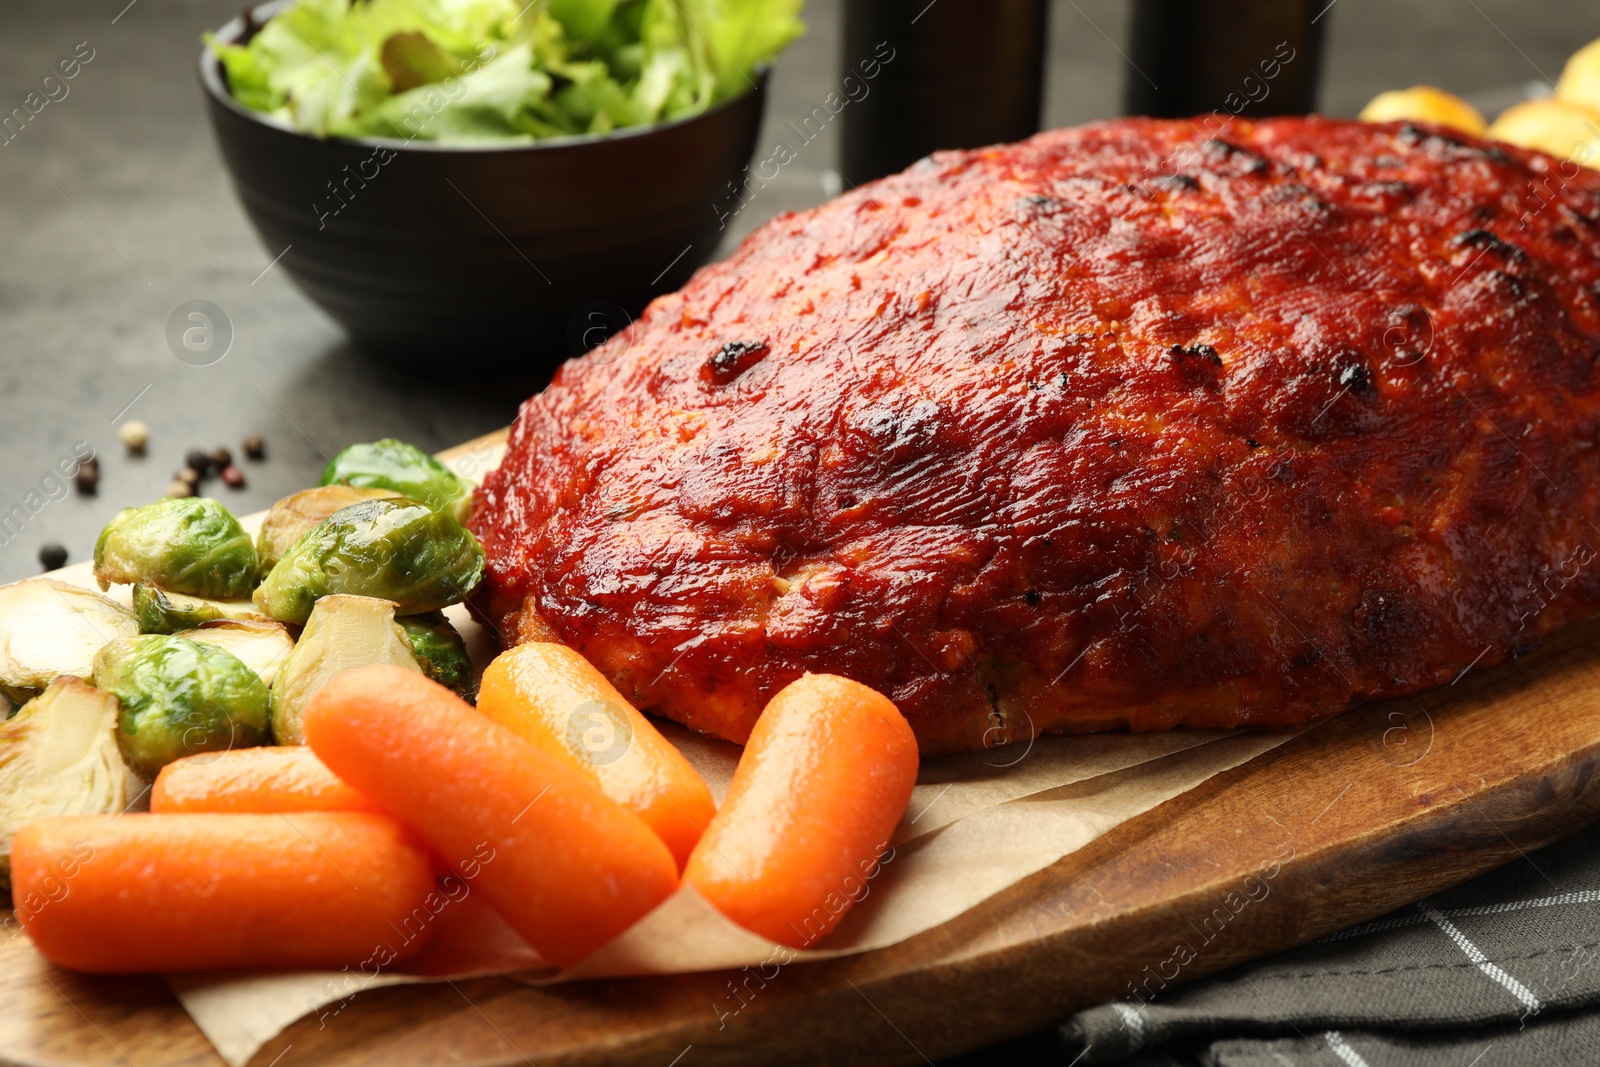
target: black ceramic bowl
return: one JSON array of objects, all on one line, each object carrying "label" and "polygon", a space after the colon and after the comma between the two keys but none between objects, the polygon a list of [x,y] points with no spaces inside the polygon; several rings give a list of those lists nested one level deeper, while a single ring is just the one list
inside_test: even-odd
[{"label": "black ceramic bowl", "polygon": [[[411,360],[446,358],[452,365],[543,374],[635,317],[651,297],[680,287],[716,250],[730,189],[753,153],[764,104],[762,86],[693,118],[609,134],[503,146],[443,146],[425,141],[316,139],[271,122],[233,100],[219,62],[207,51],[201,55],[200,74],[218,142],[246,211],[271,255],[305,292],[369,351]],[[240,18],[218,30],[219,40],[235,41],[248,31]]]}]

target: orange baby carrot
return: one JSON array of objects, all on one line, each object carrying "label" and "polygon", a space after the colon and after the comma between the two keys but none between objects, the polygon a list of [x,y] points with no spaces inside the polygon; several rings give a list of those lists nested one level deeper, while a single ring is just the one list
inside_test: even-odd
[{"label": "orange baby carrot", "polygon": [[436,891],[431,857],[410,834],[388,817],[371,813],[307,813],[298,815],[140,814],[48,817],[25,824],[15,835],[11,856],[15,913],[41,954],[63,967],[98,973],[164,973],[219,969],[329,969],[345,966],[382,969],[421,949],[431,932],[427,902]]},{"label": "orange baby carrot", "polygon": [[877,873],[879,859],[909,801],[918,771],[918,749],[909,724],[890,700],[864,685],[833,675],[807,674],[772,697],[753,729],[720,810],[691,856],[683,879],[733,922],[794,949],[809,947],[826,935],[867,891],[866,881]]},{"label": "orange baby carrot", "polygon": [[304,729],[307,742],[329,768],[393,816],[412,828],[447,862],[467,869],[467,860],[477,857],[469,877],[512,927],[553,964],[564,967],[578,961],[636,921],[675,890],[678,871],[667,848],[639,818],[605,796],[592,779],[474,711],[450,691],[415,672],[386,664],[345,671],[320,690],[305,710]]},{"label": "orange baby carrot", "polygon": [[681,869],[716,810],[709,788],[693,767],[579,652],[557,643],[529,642],[505,651],[492,662],[483,675],[476,710],[595,780],[605,794],[639,816],[665,842]]},{"label": "orange baby carrot", "polygon": [[160,772],[151,790],[150,810],[157,813],[283,813],[309,811],[377,811],[372,803],[333,774],[309,749],[299,745],[236,749],[218,753],[202,753],[169,763]]}]

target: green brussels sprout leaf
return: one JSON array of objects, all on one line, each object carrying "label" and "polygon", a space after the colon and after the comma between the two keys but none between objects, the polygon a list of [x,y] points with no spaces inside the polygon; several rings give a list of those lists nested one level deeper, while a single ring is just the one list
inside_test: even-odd
[{"label": "green brussels sprout leaf", "polygon": [[471,489],[467,483],[438,460],[414,446],[392,438],[375,442],[351,445],[340,452],[329,462],[322,475],[320,486],[343,485],[356,487],[388,489],[437,509],[448,512],[459,521],[465,521],[471,498]]},{"label": "green brussels sprout leaf", "polygon": [[212,621],[225,620],[273,622],[252,600],[243,598],[219,600],[174,593],[155,586],[140,583],[132,587],[132,603],[141,633],[172,634],[195,628]]},{"label": "green brussels sprout leaf", "polygon": [[95,685],[115,695],[120,706],[117,728],[118,747],[129,767],[142,777],[153,778],[164,765],[188,755],[264,744],[268,736],[270,695],[266,686],[252,668],[221,647],[168,635],[146,635],[112,641],[95,658]]},{"label": "green brussels sprout leaf", "polygon": [[218,599],[248,597],[257,581],[258,563],[254,545],[235,517],[220,502],[207,498],[169,498],[144,507],[124,509],[101,531],[94,552],[94,573],[103,590],[113,583],[142,583],[194,596]]},{"label": "green brussels sprout leaf", "polygon": [[366,500],[399,496],[394,490],[382,488],[361,488],[345,485],[326,485],[297,492],[276,502],[268,512],[261,526],[256,543],[261,575],[265,576],[283,555],[307,532],[343,508]]},{"label": "green brussels sprout leaf", "polygon": [[474,670],[463,639],[453,625],[439,611],[402,617],[397,621],[406,634],[418,663],[427,676],[471,702],[475,698],[476,682]]},{"label": "green brussels sprout leaf", "polygon": [[293,624],[305,624],[318,598],[332,594],[349,594],[395,601],[399,615],[408,615],[437,610],[465,599],[481,581],[485,564],[483,550],[471,533],[445,513],[408,498],[373,499],[344,508],[302,536],[278,562],[254,594],[255,604],[276,620]]}]

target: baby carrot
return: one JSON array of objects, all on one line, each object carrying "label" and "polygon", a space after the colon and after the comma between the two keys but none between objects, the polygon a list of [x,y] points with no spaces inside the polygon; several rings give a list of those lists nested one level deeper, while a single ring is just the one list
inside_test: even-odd
[{"label": "baby carrot", "polygon": [[605,794],[639,816],[668,846],[680,869],[716,811],[706,783],[682,754],[577,651],[557,643],[529,642],[505,651],[492,662],[483,675],[476,710],[595,780]]},{"label": "baby carrot", "polygon": [[150,811],[158,813],[208,812],[225,813],[283,813],[307,811],[376,811],[374,805],[328,770],[311,750],[300,745],[235,749],[218,753],[203,753],[174,761],[162,768],[151,790]]},{"label": "baby carrot", "polygon": [[548,960],[561,968],[577,962],[652,909],[675,890],[678,871],[667,848],[638,817],[605,796],[592,779],[476,712],[448,690],[418,673],[389,665],[369,665],[340,674],[319,691],[305,710],[304,727],[307,743],[336,774],[415,831],[447,862],[467,870],[467,860],[478,857],[470,876],[508,923]]},{"label": "baby carrot", "polygon": [[772,697],[753,729],[722,806],[690,858],[683,879],[732,921],[772,940],[796,948],[810,947],[834,928],[851,906],[867,894],[866,881],[877,873],[880,857],[909,801],[918,771],[918,749],[909,724],[890,700],[864,685],[833,675],[807,674]]},{"label": "baby carrot", "polygon": [[63,967],[98,973],[163,973],[234,968],[277,969],[381,968],[414,955],[430,935],[428,900],[436,891],[431,857],[407,831],[383,815],[353,812],[288,815],[142,814],[47,817],[25,824],[16,834],[10,855],[16,915],[42,955]]}]

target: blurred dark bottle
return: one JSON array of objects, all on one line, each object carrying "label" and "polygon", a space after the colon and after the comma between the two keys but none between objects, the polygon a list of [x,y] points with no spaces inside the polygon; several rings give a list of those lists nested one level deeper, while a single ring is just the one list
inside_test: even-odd
[{"label": "blurred dark bottle", "polygon": [[1038,130],[1041,115],[1048,0],[845,0],[841,75],[865,87],[866,95],[851,100],[841,113],[841,175],[850,186],[898,171],[936,149],[975,147],[1027,137]]},{"label": "blurred dark bottle", "polygon": [[1331,0],[1134,0],[1130,65],[1126,80],[1125,109],[1129,114],[1176,118],[1212,111],[1253,116],[1304,114],[1315,109],[1321,61],[1322,33]]}]

